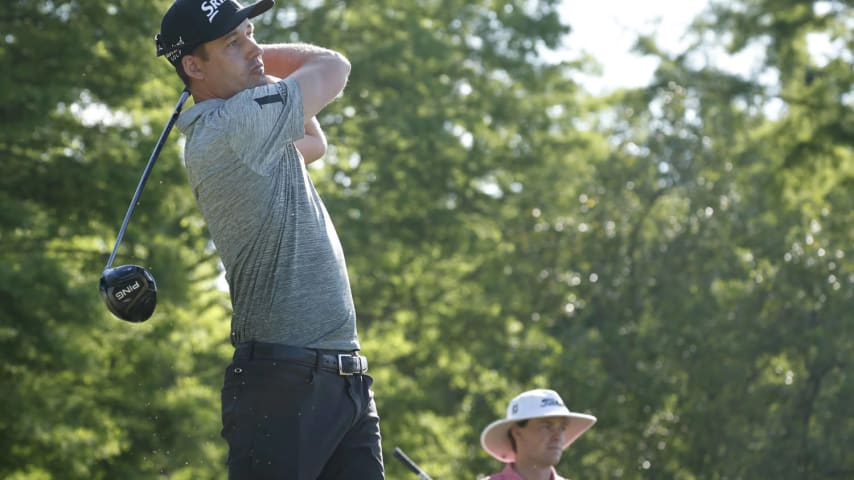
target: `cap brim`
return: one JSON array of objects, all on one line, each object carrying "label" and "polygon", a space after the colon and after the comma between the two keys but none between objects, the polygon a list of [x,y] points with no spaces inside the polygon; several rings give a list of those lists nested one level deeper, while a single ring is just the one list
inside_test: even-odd
[{"label": "cap brim", "polygon": [[275,4],[274,0],[260,0],[252,4],[246,6],[237,11],[239,13],[248,10],[248,14],[246,18],[252,18],[261,14],[265,12],[271,8]]},{"label": "cap brim", "polygon": [[[481,444],[485,451],[498,460],[505,463],[515,462],[515,454],[508,436],[508,432],[511,426],[519,421],[545,417],[536,416],[536,417],[505,419],[493,422],[484,429],[481,436]],[[597,418],[591,415],[574,413],[567,415],[554,415],[556,416],[569,418],[570,422],[567,430],[565,442],[561,448],[565,449],[597,422]]]},{"label": "cap brim", "polygon": [[194,47],[217,39],[226,35],[239,26],[242,22],[248,18],[253,18],[269,10],[274,4],[274,0],[260,0],[252,4],[243,7],[236,11],[225,25],[222,30],[215,33],[204,39],[196,45]]}]

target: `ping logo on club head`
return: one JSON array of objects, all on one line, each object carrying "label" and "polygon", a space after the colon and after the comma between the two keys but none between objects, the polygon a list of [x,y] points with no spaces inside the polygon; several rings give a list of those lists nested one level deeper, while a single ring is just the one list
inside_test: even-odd
[{"label": "ping logo on club head", "polygon": [[219,7],[228,0],[208,0],[201,3],[201,10],[205,13],[209,23],[212,23],[214,18],[219,12]]},{"label": "ping logo on club head", "polygon": [[141,287],[139,281],[134,281],[134,283],[130,284],[119,290],[116,290],[114,294],[117,300],[122,300],[129,295]]}]

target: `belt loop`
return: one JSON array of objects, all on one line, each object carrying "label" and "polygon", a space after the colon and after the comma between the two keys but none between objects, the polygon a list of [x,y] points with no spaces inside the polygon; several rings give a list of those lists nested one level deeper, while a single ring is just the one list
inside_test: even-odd
[{"label": "belt loop", "polygon": [[313,349],[313,350],[315,354],[315,359],[314,370],[315,372],[319,370],[321,365],[322,353],[317,349]]},{"label": "belt loop", "polygon": [[310,372],[309,378],[308,378],[305,383],[312,384],[315,378],[315,376],[320,367],[321,353],[317,349],[313,350],[315,354],[315,358],[314,367]]}]

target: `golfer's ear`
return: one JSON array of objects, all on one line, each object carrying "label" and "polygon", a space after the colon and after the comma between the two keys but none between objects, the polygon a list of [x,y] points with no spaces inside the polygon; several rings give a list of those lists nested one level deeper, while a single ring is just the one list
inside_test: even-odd
[{"label": "golfer's ear", "polygon": [[199,79],[203,79],[205,75],[198,62],[194,55],[185,55],[181,60],[184,71],[190,78]]}]

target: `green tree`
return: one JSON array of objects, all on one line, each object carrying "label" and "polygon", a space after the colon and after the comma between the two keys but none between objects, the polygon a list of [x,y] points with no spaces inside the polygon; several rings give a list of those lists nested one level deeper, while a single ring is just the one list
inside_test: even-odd
[{"label": "green tree", "polygon": [[[516,290],[527,287],[530,278],[505,273],[507,268],[525,269],[508,230],[531,210],[523,202],[538,195],[539,184],[528,183],[529,176],[542,175],[543,166],[556,162],[554,153],[585,145],[584,136],[566,128],[555,129],[557,118],[569,119],[577,109],[578,88],[569,78],[573,64],[547,65],[537,60],[538,47],[555,47],[567,28],[558,21],[555,2],[384,2],[381,6],[351,3],[346,10],[316,11],[294,25],[301,38],[318,39],[343,49],[355,66],[344,98],[335,107],[335,115],[320,119],[330,130],[335,148],[316,178],[337,223],[348,256],[365,350],[372,358],[390,479],[406,476],[405,470],[388,454],[394,446],[401,446],[435,477],[470,478],[498,467],[479,447],[479,432],[521,387],[549,380],[529,378],[530,367],[506,373],[514,359],[505,348],[508,325],[518,325],[518,315],[531,316],[530,306]],[[528,345],[514,350],[519,361],[532,352],[549,356],[536,339],[549,340],[534,331]]]},{"label": "green tree", "polygon": [[[846,478],[854,469],[845,447],[851,443],[852,278],[851,113],[851,6],[846,2],[745,1],[717,5],[695,24],[696,43],[685,52],[660,52],[652,38],[639,39],[640,52],[662,59],[652,86],[593,99],[570,78],[590,60],[545,64],[537,56],[542,48],[555,48],[571,30],[557,18],[557,1],[291,2],[258,19],[261,41],[307,41],[343,51],[355,66],[346,93],[320,116],[332,144],[326,158],[310,170],[336,222],[347,255],[364,351],[369,355],[382,422],[388,479],[410,476],[390,454],[399,445],[436,478],[475,478],[501,467],[479,447],[479,433],[519,391],[545,386],[559,391],[572,409],[589,412],[601,419],[565,456],[559,471],[584,478]],[[177,131],[167,143],[127,232],[117,263],[139,263],[153,270],[161,293],[156,314],[144,325],[128,325],[111,317],[99,300],[95,286],[136,183],[181,87],[166,62],[153,56],[153,35],[169,2],[15,2],[0,15],[0,188],[0,392],[0,475],[4,478],[223,478],[225,445],[218,436],[221,370],[230,355],[228,295],[216,287],[218,262],[181,168]],[[732,54],[758,42],[767,50],[763,69],[744,77],[702,61],[723,44]],[[807,49],[815,34],[828,35],[837,53],[821,60]]]},{"label": "green tree", "polygon": [[154,272],[159,286],[159,306],[151,322],[144,325],[128,325],[110,316],[99,299],[97,283],[125,209],[178,90],[151,76],[164,67],[153,55],[152,36],[166,2],[11,2],[0,15],[0,102],[2,113],[0,144],[0,345],[2,356],[0,447],[5,453],[0,468],[2,478],[151,478],[159,473],[174,478],[205,478],[221,470],[223,446],[211,443],[216,437],[217,379],[227,337],[225,294],[213,288],[217,273],[214,259],[179,162],[174,137],[167,145],[136,211],[116,263],[140,263]]},{"label": "green tree", "polygon": [[[851,52],[851,37],[840,34],[851,19],[851,8],[839,3],[823,14],[821,3],[744,2],[738,5],[720,4],[696,24],[697,44],[687,51],[669,55],[657,50],[652,38],[640,39],[642,52],[659,55],[662,61],[653,86],[618,98],[614,138],[618,142],[610,165],[624,163],[601,177],[613,182],[610,198],[619,198],[618,189],[639,200],[618,208],[629,215],[623,260],[628,278],[613,296],[602,297],[594,311],[619,320],[615,331],[601,329],[615,358],[607,370],[617,382],[616,402],[603,404],[603,417],[617,419],[623,433],[612,440],[616,465],[603,464],[612,472],[632,465],[640,478],[841,478],[851,475],[852,466],[842,446],[850,443],[850,380],[846,371],[852,360],[850,336],[854,299],[848,250],[852,239],[851,195],[852,161],[850,112],[852,71],[839,65]],[[734,54],[757,42],[767,46],[765,61],[755,75],[746,77],[703,62],[721,44]],[[839,49],[821,66],[805,47],[811,34],[827,34]],[[634,164],[641,170],[627,179],[621,176]]]}]

